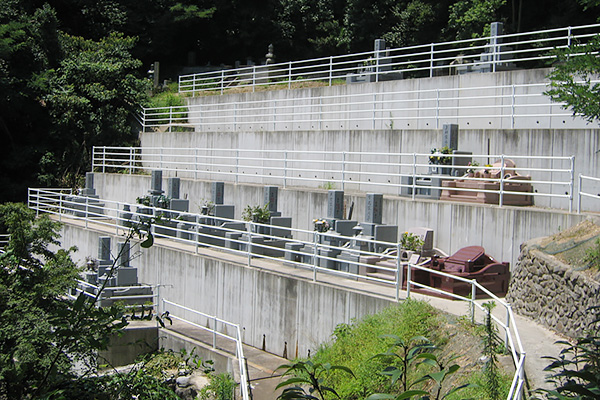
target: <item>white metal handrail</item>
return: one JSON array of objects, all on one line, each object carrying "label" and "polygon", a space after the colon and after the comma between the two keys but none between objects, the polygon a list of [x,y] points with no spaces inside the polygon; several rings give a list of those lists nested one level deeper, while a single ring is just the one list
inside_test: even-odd
[{"label": "white metal handrail", "polygon": [[[198,131],[276,130],[388,129],[415,121],[436,130],[444,123],[485,120],[493,122],[495,127],[515,129],[523,127],[546,127],[552,123],[563,128],[571,124],[572,112],[564,109],[564,104],[551,101],[544,93],[548,88],[548,83],[541,83],[503,85],[476,87],[458,87],[396,91],[377,91],[371,93],[299,96],[259,100],[207,103],[184,106],[143,108],[141,119],[144,131],[167,127],[170,131],[179,127]],[[539,118],[550,119],[541,126]]]},{"label": "white metal handrail", "polygon": [[[517,369],[509,399],[520,399],[524,376],[523,367],[523,360],[525,356],[510,306],[475,281],[414,265],[401,261],[402,250],[399,243],[382,242],[363,237],[344,238],[346,243],[331,244],[327,239],[334,238],[339,241],[339,236],[319,232],[213,217],[200,214],[180,213],[175,211],[101,199],[94,199],[93,207],[82,208],[82,197],[63,195],[57,199],[56,192],[29,188],[29,207],[38,211],[58,215],[60,219],[68,217],[77,220],[84,220],[86,228],[91,223],[115,228],[117,233],[141,218],[149,218],[153,216],[170,215],[171,219],[183,214],[194,216],[192,220],[185,220],[186,227],[170,227],[172,234],[158,233],[153,224],[152,229],[155,236],[194,245],[197,253],[200,246],[215,249],[223,250],[244,256],[248,266],[252,266],[253,257],[281,262],[281,255],[269,255],[267,251],[289,252],[284,262],[299,268],[312,270],[314,282],[318,280],[318,273],[337,275],[353,279],[360,278],[366,281],[386,284],[395,286],[395,299],[399,301],[401,288],[406,283],[407,297],[410,296],[411,286],[420,287],[426,286],[411,279],[411,270],[416,269],[424,269],[431,273],[469,283],[472,288],[470,298],[428,287],[427,288],[470,303],[472,319],[475,319],[476,309],[484,310],[475,300],[478,290],[503,305],[507,311],[505,323],[492,314],[495,322],[505,330],[505,345],[511,352]],[[284,246],[274,247],[269,243],[253,240],[257,238],[274,239],[297,245],[296,249],[288,249]],[[275,236],[271,233],[261,233],[261,228],[287,229],[292,237]],[[368,268],[389,274],[390,279],[369,276],[363,273],[362,268]],[[375,257],[389,262],[387,266],[381,266],[368,262],[367,257]],[[347,270],[331,269],[329,262],[344,262]],[[246,224],[244,230],[229,228],[222,223]],[[343,252],[351,256],[341,259],[335,257],[334,252]],[[397,254],[381,253],[383,248],[395,249]],[[222,235],[224,232],[236,232],[238,237]],[[216,244],[207,239],[220,239],[222,244]],[[407,269],[407,277],[402,276],[405,265]],[[128,207],[127,215],[123,212],[124,206]],[[360,246],[360,249],[348,245],[348,243]],[[134,209],[142,206],[146,211]],[[75,214],[85,212],[83,216]]]},{"label": "white metal handrail", "polygon": [[[511,385],[507,399],[509,400],[513,399],[517,400],[522,398],[522,389],[525,382],[524,362],[526,355],[515,323],[515,319],[511,305],[491,292],[486,288],[481,285],[474,279],[468,279],[421,266],[408,263],[407,271],[407,298],[410,298],[411,286],[422,288],[460,300],[469,302],[472,321],[475,322],[476,308],[485,314],[488,312],[485,307],[476,301],[477,295],[477,291],[481,291],[495,303],[503,307],[505,312],[505,322],[491,313],[490,315],[495,324],[503,330],[505,346],[511,353],[515,368],[515,373]],[[413,269],[425,271],[431,274],[453,279],[471,285],[470,297],[463,296],[441,290],[422,283],[416,282],[411,279]]]},{"label": "white metal handrail", "polygon": [[[167,305],[177,308],[179,311],[192,313],[195,316],[203,317],[207,323],[212,322],[213,328],[206,327],[206,324],[191,321],[183,317],[176,311],[169,309],[169,317],[184,322],[193,326],[212,333],[213,337],[212,347],[216,348],[217,336],[234,341],[236,348],[236,357],[238,361],[238,365],[240,374],[240,391],[244,400],[249,400],[249,383],[248,372],[246,366],[243,348],[243,341],[239,324],[235,324],[224,320],[181,305],[170,301],[166,299],[162,299],[163,307],[167,311]],[[235,338],[219,331],[217,327],[217,323],[230,327],[235,329]]]},{"label": "white metal handrail", "polygon": [[[562,198],[566,202],[561,206],[572,211],[574,194],[574,157],[498,155],[443,155],[458,161],[465,157],[478,162],[480,166],[456,165],[429,165],[431,153],[392,153],[232,149],[202,148],[93,147],[92,169],[101,172],[122,172],[137,173],[147,170],[161,170],[184,178],[222,180],[238,183],[242,182],[280,185],[284,187],[297,186],[333,187],[365,191],[372,190],[391,195],[405,195],[414,199],[420,191],[435,190],[455,190],[441,183],[428,182],[427,187],[418,186],[417,182],[430,179],[441,171],[453,171],[455,176],[449,177],[437,176],[446,180],[459,179],[473,182],[498,183],[497,188],[466,188],[455,189],[461,192],[491,193],[498,196],[498,204],[502,206],[507,195],[534,198]],[[502,164],[500,178],[468,177],[468,171],[481,172],[495,168],[485,166],[496,162]],[[536,190],[529,192],[511,191],[505,176],[516,172],[530,177],[511,177],[510,183],[530,183]],[[504,160],[513,160],[518,164],[516,169],[507,167]]]},{"label": "white metal handrail", "polygon": [[[600,200],[600,178],[593,177],[580,174],[578,176],[578,187],[577,208],[577,212],[580,213],[582,208],[581,204],[584,197],[585,198],[591,198],[596,200],[596,201]],[[591,192],[592,188],[595,188],[595,193]]]},{"label": "white metal handrail", "polygon": [[223,94],[228,87],[249,88],[254,91],[257,86],[282,85],[290,89],[294,83],[317,81],[321,81],[330,86],[338,79],[344,79],[348,76],[361,76],[372,82],[378,82],[394,75],[398,77],[410,77],[433,76],[459,70],[468,71],[472,70],[493,72],[518,67],[542,66],[554,58],[553,50],[576,44],[584,44],[599,32],[600,25],[595,24],[522,33],[500,35],[474,39],[429,44],[335,56],[257,66],[252,66],[179,76],[179,91],[185,93],[213,92]]},{"label": "white metal handrail", "polygon": [[10,234],[0,234],[0,249],[2,249],[8,245],[10,240]]}]

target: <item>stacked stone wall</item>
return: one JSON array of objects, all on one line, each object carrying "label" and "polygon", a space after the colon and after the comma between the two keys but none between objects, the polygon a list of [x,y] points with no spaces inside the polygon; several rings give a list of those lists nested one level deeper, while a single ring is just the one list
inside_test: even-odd
[{"label": "stacked stone wall", "polygon": [[573,338],[583,336],[590,323],[600,317],[600,311],[589,311],[590,306],[600,306],[600,282],[547,254],[539,250],[537,244],[539,240],[533,240],[523,244],[517,265],[511,273],[511,279],[507,299],[512,305],[514,312],[534,320],[550,329]]}]

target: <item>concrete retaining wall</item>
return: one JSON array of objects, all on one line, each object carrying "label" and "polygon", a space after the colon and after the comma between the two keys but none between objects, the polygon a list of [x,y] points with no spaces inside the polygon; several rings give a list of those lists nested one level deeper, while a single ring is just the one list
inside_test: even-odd
[{"label": "concrete retaining wall", "polygon": [[506,298],[512,305],[514,311],[535,321],[557,332],[574,338],[583,336],[590,323],[598,318],[599,314],[587,311],[588,307],[600,305],[600,282],[594,280],[566,265],[555,258],[536,249],[537,240],[533,240],[524,244],[520,256],[519,262],[513,270],[508,294]]},{"label": "concrete retaining wall", "polygon": [[[542,93],[546,90],[547,78],[550,69],[534,69],[489,73],[480,73],[368,83],[290,90],[273,90],[257,92],[188,98],[188,104],[204,106],[195,116],[206,124],[195,129],[199,131],[232,132],[240,130],[256,131],[361,129],[424,129],[441,128],[442,123],[456,123],[476,129],[549,128],[585,128],[588,124],[581,118],[574,119]],[[216,104],[223,113],[211,112]],[[248,110],[243,107],[249,102],[254,102]],[[542,83],[538,86],[525,86]]]},{"label": "concrete retaining wall", "polygon": [[[544,236],[575,225],[583,220],[586,216],[558,210],[525,207],[495,206],[424,200],[412,200],[408,198],[392,196],[385,196],[383,202],[383,223],[389,225],[397,225],[400,232],[412,227],[425,226],[435,230],[434,245],[450,254],[467,245],[482,245],[494,258],[516,264],[522,243],[536,237]],[[288,188],[279,190],[278,209],[283,216],[292,217],[292,226],[301,229],[312,230],[312,220],[316,218],[325,218],[327,214],[327,190],[310,190]],[[95,174],[95,187],[101,198],[133,203],[137,197],[146,194],[150,188],[150,177],[145,175]],[[225,204],[235,204],[235,218],[240,219],[243,208],[247,205],[257,205],[263,202],[263,186],[225,184]],[[188,180],[181,180],[180,196],[190,198],[190,211],[198,214],[202,199],[211,199],[211,182]],[[365,193],[346,192],[345,199],[348,208],[354,203],[353,219],[365,221]]]},{"label": "concrete retaining wall", "polygon": [[[389,300],[334,287],[324,283],[308,281],[220,259],[205,257],[155,244],[151,249],[144,250],[131,263],[138,268],[139,281],[148,284],[161,284],[160,297],[241,325],[244,342],[261,349],[264,341],[266,351],[282,356],[287,341],[289,357],[295,356],[296,344],[299,356],[306,356],[309,350],[314,351],[320,343],[328,339],[338,323],[350,323],[352,319],[375,313],[393,303]],[[62,247],[77,245],[80,249],[75,258],[82,260],[87,255],[97,254],[98,238],[106,234],[65,224],[62,233]],[[114,247],[118,238],[113,238]],[[246,261],[240,256],[240,262]]]},{"label": "concrete retaining wall", "polygon": [[[573,193],[578,190],[576,177],[580,174],[597,177],[600,169],[600,129],[522,129],[518,130],[474,129],[462,125],[459,130],[458,149],[478,155],[490,154],[495,155],[503,154],[524,157],[514,159],[519,174],[532,176],[534,180],[552,180],[568,183],[564,185],[554,187],[544,184],[533,184],[541,192],[558,194]],[[429,153],[432,148],[439,148],[442,144],[442,129],[427,129],[420,130],[342,130],[320,131],[283,131],[203,132],[141,133],[140,138],[143,147],[169,148],[189,148],[242,149],[262,150],[265,158],[270,157],[269,151],[276,150],[296,151],[295,158],[302,157],[303,152],[317,151],[395,153]],[[282,179],[268,176],[282,176],[281,171],[269,171],[268,164],[264,162],[265,169],[257,170],[261,177],[255,176],[253,171],[245,171],[246,175],[239,177],[237,182],[283,186]],[[234,175],[228,175],[230,168],[222,174],[215,173],[195,174],[183,171],[188,168],[182,164],[180,171],[165,171],[163,176],[175,176],[234,182]],[[535,159],[536,156],[575,157],[574,172],[574,188],[572,193],[567,185],[572,178],[569,173],[542,174],[535,169],[563,169],[568,171],[571,167],[570,161],[552,161]],[[545,207],[569,209],[569,199],[535,196],[535,205]],[[318,186],[329,181],[327,176],[319,176],[320,181],[288,181],[288,185]],[[600,211],[600,200],[584,197],[581,209]],[[306,155],[306,167],[335,169],[335,165],[326,166],[314,161],[315,155]],[[377,191],[377,187],[352,184],[346,184],[350,190]],[[372,172],[399,174],[398,168],[390,172],[383,166],[376,168],[374,164],[369,167]],[[588,193],[600,193],[600,184],[587,183],[584,187]],[[399,188],[387,187],[384,193],[398,193]],[[495,159],[479,159],[480,164],[493,163]],[[362,159],[363,162],[380,161],[375,155],[372,160]],[[234,163],[234,161],[222,159],[224,163]],[[349,171],[357,167],[348,166]],[[411,174],[412,170],[401,171]],[[404,164],[413,160],[403,160]],[[295,167],[301,167],[300,163],[296,163]]]}]

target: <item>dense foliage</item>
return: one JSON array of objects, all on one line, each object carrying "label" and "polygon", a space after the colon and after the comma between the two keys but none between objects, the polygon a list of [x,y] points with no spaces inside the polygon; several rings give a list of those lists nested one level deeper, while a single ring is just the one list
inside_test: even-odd
[{"label": "dense foliage", "polygon": [[[480,357],[486,341],[498,344],[497,336],[488,334],[486,330],[460,318],[456,321],[441,313],[426,302],[408,300],[348,324],[340,324],[335,328],[332,342],[322,344],[315,355],[309,360],[296,360],[279,368],[285,371],[286,379],[279,385],[287,387],[279,399],[369,399],[463,399],[467,398],[489,400],[489,385],[480,364],[476,359]],[[506,397],[513,377],[498,371],[493,388]],[[472,348],[476,350],[469,355],[463,354]]]},{"label": "dense foliage", "polygon": [[[171,390],[160,380],[148,373],[147,368],[137,368],[126,374],[116,374],[100,378],[92,376],[102,361],[97,355],[99,350],[106,350],[112,336],[119,333],[128,323],[124,308],[117,305],[108,307],[96,307],[96,299],[82,294],[72,301],[65,296],[75,285],[80,272],[69,256],[75,249],[52,251],[49,246],[58,244],[58,231],[60,224],[51,220],[47,216],[35,217],[35,213],[22,204],[7,203],[0,206],[0,231],[10,234],[9,242],[0,255],[0,399],[24,399],[41,398],[64,399],[83,399],[152,398],[161,399],[176,398]],[[129,239],[140,232],[132,231]]]}]

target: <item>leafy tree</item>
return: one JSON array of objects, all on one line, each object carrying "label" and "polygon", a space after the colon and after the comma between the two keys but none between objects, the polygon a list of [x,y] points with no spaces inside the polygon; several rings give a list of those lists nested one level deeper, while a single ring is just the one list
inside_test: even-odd
[{"label": "leafy tree", "polygon": [[[49,397],[60,394],[65,398],[92,398],[110,398],[101,394],[110,391],[140,393],[144,390],[144,385],[130,387],[116,377],[109,382],[86,380],[86,376],[97,368],[97,352],[107,348],[111,336],[121,331],[128,323],[122,306],[96,307],[96,301],[102,292],[103,286],[95,297],[80,294],[74,302],[66,298],[65,293],[76,286],[79,270],[69,256],[75,249],[51,251],[48,245],[58,245],[58,231],[60,224],[51,220],[46,216],[37,217],[24,204],[0,204],[0,228],[10,234],[10,241],[4,253],[0,254],[0,397],[13,399]],[[151,245],[151,236],[145,234],[147,226],[133,228],[128,237],[128,241],[137,235],[147,239],[141,245]],[[88,390],[87,396],[76,396],[72,394]],[[114,273],[114,265],[110,272]]]},{"label": "leafy tree", "polygon": [[[114,33],[97,42],[65,33],[58,28],[61,24],[57,10],[43,3],[14,0],[0,0],[0,129],[5,144],[0,151],[0,166],[5,172],[0,179],[0,186],[6,190],[0,194],[0,200],[23,199],[27,186],[67,184],[74,185],[77,175],[89,168],[91,146],[131,144],[136,136],[130,124],[131,112],[145,99],[147,83],[135,76],[142,64],[131,55],[136,40]],[[71,3],[57,2],[59,11]],[[68,29],[75,30],[72,22]]]},{"label": "leafy tree", "polygon": [[389,31],[382,36],[391,47],[401,47],[427,43],[435,41],[439,34],[436,28],[440,23],[437,10],[439,5],[419,0],[411,0],[404,8],[402,3],[397,3],[393,6],[392,11],[398,22],[391,27]]},{"label": "leafy tree", "polygon": [[450,12],[447,31],[453,33],[456,40],[476,38],[489,35],[489,30],[486,32],[492,22],[501,21],[499,9],[506,4],[506,0],[459,0],[450,6]]},{"label": "leafy tree", "polygon": [[348,39],[344,33],[343,16],[344,4],[339,0],[280,0],[275,15],[277,29],[281,32],[281,36],[284,42],[284,52],[288,49],[294,49],[295,53],[294,58],[305,58],[313,56],[322,56],[343,53],[348,50]]},{"label": "leafy tree", "polygon": [[600,119],[600,85],[592,81],[597,78],[600,68],[600,60],[596,54],[600,48],[600,36],[597,36],[584,45],[574,44],[561,51],[557,52],[557,61],[549,76],[551,88],[546,93],[553,101],[566,103],[562,108],[570,108],[574,115],[580,115],[590,122]]},{"label": "leafy tree", "polygon": [[91,150],[93,146],[114,144],[133,145],[137,139],[137,132],[131,124],[131,114],[137,111],[137,106],[145,101],[149,81],[135,77],[135,72],[142,64],[130,55],[136,40],[119,34],[112,34],[98,42],[63,34],[60,38],[65,55],[58,68],[48,70],[38,79],[39,87],[53,123],[49,135],[54,145],[48,149],[43,159],[41,180],[47,185],[66,184],[73,186],[77,183],[75,177],[82,175],[91,165]]}]

